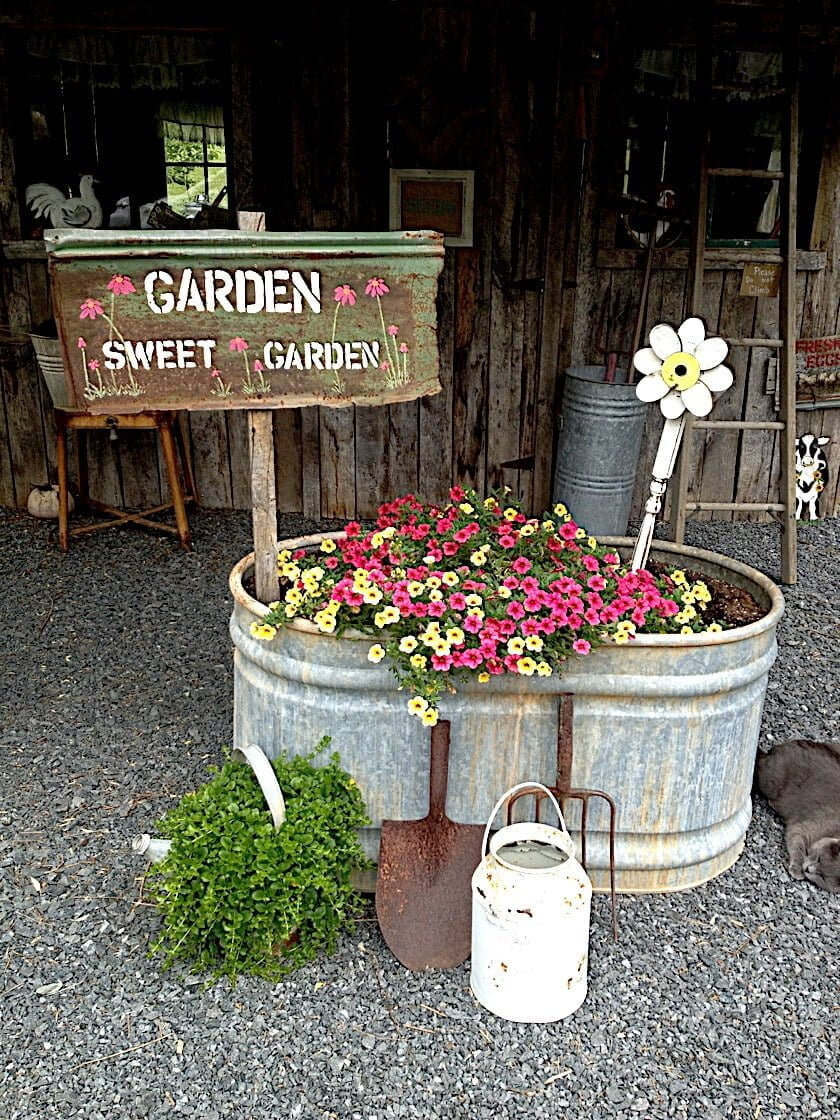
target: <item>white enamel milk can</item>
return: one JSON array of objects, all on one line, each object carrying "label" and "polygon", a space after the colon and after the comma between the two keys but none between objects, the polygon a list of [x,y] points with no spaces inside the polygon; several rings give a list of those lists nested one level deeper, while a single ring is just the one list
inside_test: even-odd
[{"label": "white enamel milk can", "polygon": [[[516,1022],[550,1022],[566,1018],[578,1008],[586,997],[589,931],[592,887],[586,872],[574,856],[574,843],[566,828],[560,806],[547,787],[531,782],[514,786],[498,800],[483,835],[482,860],[472,877],[472,936],[471,989],[478,1002],[498,1016]],[[559,829],[540,823],[522,822],[503,827],[487,842],[495,815],[510,796],[523,789],[541,790],[549,796],[559,818]]]}]

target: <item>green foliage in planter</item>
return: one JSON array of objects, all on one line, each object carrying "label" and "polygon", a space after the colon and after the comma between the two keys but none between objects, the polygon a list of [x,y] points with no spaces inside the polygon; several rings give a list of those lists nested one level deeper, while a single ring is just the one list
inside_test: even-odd
[{"label": "green foliage in planter", "polygon": [[286,821],[276,832],[261,790],[249,765],[232,762],[213,768],[213,780],[188,795],[158,823],[159,834],[173,841],[166,859],[151,868],[147,883],[163,917],[163,929],[151,949],[165,954],[165,968],[180,959],[190,961],[192,969],[232,980],[244,972],[274,979],[313,959],[320,952],[334,952],[340,932],[360,909],[361,898],[349,883],[352,871],[369,867],[355,830],[369,822],[358,786],[340,767],[338,754],[333,754],[328,764],[317,768],[312,761],[331,741],[326,736],[312,755],[274,761],[273,766],[286,803]]}]

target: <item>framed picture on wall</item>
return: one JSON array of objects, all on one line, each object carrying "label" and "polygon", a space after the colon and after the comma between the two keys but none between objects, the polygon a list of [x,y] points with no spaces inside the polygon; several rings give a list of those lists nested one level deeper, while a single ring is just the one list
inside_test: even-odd
[{"label": "framed picture on wall", "polygon": [[470,247],[473,243],[474,171],[460,170],[390,169],[390,192],[389,225],[391,230],[435,230],[443,233],[445,246]]}]

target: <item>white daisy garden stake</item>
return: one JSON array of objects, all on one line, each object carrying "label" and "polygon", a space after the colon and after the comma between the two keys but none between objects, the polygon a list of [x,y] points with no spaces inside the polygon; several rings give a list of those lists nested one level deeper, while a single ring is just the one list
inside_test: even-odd
[{"label": "white daisy garden stake", "polygon": [[693,316],[685,320],[677,330],[667,324],[658,324],[651,329],[649,347],[639,350],[633,357],[633,365],[643,376],[636,386],[636,397],[647,402],[658,401],[665,421],[653,467],[649,493],[630,568],[637,570],[645,567],[653,537],[656,518],[661,509],[667,483],[672,475],[686,423],[687,413],[700,417],[708,415],[713,407],[713,394],[729,389],[734,379],[731,370],[722,363],[728,354],[728,344],[720,337],[706,338],[704,322]]}]

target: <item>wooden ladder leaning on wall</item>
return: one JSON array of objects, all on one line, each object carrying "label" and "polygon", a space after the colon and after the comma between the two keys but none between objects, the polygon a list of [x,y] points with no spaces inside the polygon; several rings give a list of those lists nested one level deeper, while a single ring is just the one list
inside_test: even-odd
[{"label": "wooden ladder leaning on wall", "polygon": [[[688,314],[701,316],[704,272],[708,263],[745,263],[753,261],[781,265],[777,338],[727,338],[730,347],[761,347],[779,352],[779,418],[771,421],[721,420],[695,420],[689,414],[672,487],[671,531],[674,542],[683,543],[687,512],[700,511],[771,512],[781,525],[781,582],[791,585],[797,581],[797,553],[795,503],[795,445],[796,437],[795,386],[797,165],[798,161],[798,25],[794,3],[785,6],[785,41],[775,48],[783,57],[783,86],[768,95],[781,106],[782,134],[781,171],[709,166],[710,104],[713,93],[727,90],[725,86],[715,86],[711,79],[712,46],[707,35],[697,49],[697,87],[701,135],[696,201],[689,254]],[[730,502],[704,502],[688,498],[688,480],[691,438],[694,430],[778,430],[780,472],[778,501],[761,503]],[[778,251],[764,249],[707,249],[709,181],[714,177],[778,181],[780,190],[780,242]],[[704,27],[712,29],[714,12],[724,6],[713,1]],[[718,49],[730,49],[724,42]]]}]

